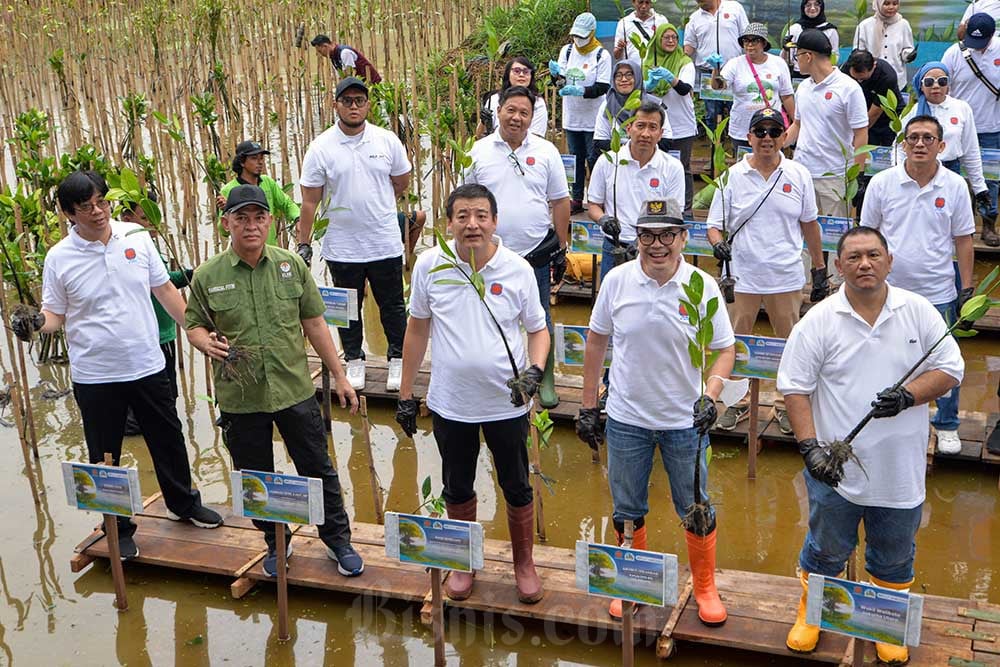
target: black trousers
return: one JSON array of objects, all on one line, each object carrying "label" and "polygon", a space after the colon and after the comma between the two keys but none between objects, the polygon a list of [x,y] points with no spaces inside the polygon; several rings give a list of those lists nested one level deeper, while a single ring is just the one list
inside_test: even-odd
[{"label": "black trousers", "polygon": [[[81,413],[90,463],[102,463],[105,453],[111,453],[115,465],[119,465],[126,414],[130,407],[137,420],[151,457],[157,479],[168,509],[179,517],[188,517],[200,502],[200,493],[192,488],[190,470],[182,427],[176,411],[175,399],[167,368],[159,372],[134,381],[93,384],[73,383],[73,392]],[[119,531],[125,535],[132,535],[136,528],[127,518],[119,517]]]},{"label": "black trousers", "polygon": [[349,327],[338,329],[346,360],[364,359],[362,308],[366,280],[370,287],[379,309],[381,321],[388,345],[388,359],[401,358],[406,326],[406,311],[403,296],[402,256],[369,262],[353,263],[326,261],[336,287],[357,289],[359,312],[358,320],[349,322]]},{"label": "black trousers", "polygon": [[[321,479],[323,483],[323,494],[325,521],[318,529],[319,536],[327,546],[334,547],[349,544],[351,537],[349,520],[344,507],[338,475],[327,450],[325,429],[318,402],[313,396],[304,401],[274,413],[254,413],[242,414],[221,412],[221,423],[224,443],[231,453],[234,468],[270,472],[274,472],[273,447],[273,426],[277,426],[299,475]],[[263,532],[269,549],[275,549],[275,523],[253,520],[254,525]]]},{"label": "black trousers", "polygon": [[433,417],[433,432],[442,460],[443,497],[448,504],[461,504],[475,497],[474,485],[480,448],[480,428],[493,458],[494,466],[507,505],[511,507],[524,507],[533,501],[532,487],[529,482],[528,454],[526,444],[529,427],[527,415],[510,419],[479,423],[467,423],[447,419],[435,413]]}]

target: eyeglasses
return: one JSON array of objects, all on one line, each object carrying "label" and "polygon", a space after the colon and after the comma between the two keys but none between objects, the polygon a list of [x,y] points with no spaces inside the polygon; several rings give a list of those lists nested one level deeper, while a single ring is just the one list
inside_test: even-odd
[{"label": "eyeglasses", "polygon": [[678,35],[674,33],[667,31],[662,34],[661,40],[666,41],[678,41]]},{"label": "eyeglasses", "polygon": [[637,234],[639,243],[645,246],[651,246],[657,240],[663,245],[667,246],[672,244],[681,231],[670,230],[657,233],[649,231],[642,231]]},{"label": "eyeglasses", "polygon": [[526,172],[525,171],[520,163],[518,158],[513,150],[508,154],[508,159],[521,176],[524,176]]},{"label": "eyeglasses", "polygon": [[758,127],[752,129],[752,134],[758,138],[763,138],[766,136],[773,138],[779,138],[785,131],[779,127],[771,127],[764,128]]},{"label": "eyeglasses", "polygon": [[936,85],[940,87],[947,87],[949,84],[949,76],[942,76],[938,77],[924,77],[921,82],[924,87],[930,88]]},{"label": "eyeglasses", "polygon": [[926,146],[932,146],[938,139],[938,137],[927,134],[922,135],[914,134],[905,136],[905,141],[911,146],[915,146],[921,143]]},{"label": "eyeglasses", "polygon": [[531,75],[532,70],[526,67],[515,66],[511,68],[510,73],[520,75]]},{"label": "eyeglasses", "polygon": [[766,41],[764,39],[759,37],[754,36],[752,37],[743,37],[741,40],[744,46],[752,44],[758,44],[758,43],[762,44]]},{"label": "eyeglasses", "polygon": [[615,73],[614,78],[616,80],[634,80],[635,78],[633,71],[621,71]]},{"label": "eyeglasses", "polygon": [[358,96],[356,97],[342,97],[337,100],[338,103],[341,103],[348,108],[353,107],[363,107],[368,102],[368,98],[363,96]]},{"label": "eyeglasses", "polygon": [[87,202],[76,204],[74,206],[74,213],[94,214],[99,209],[106,211],[111,208],[111,202],[101,196],[94,202]]},{"label": "eyeglasses", "polygon": [[806,2],[804,6],[807,8],[820,8],[822,7],[822,3],[818,2]]}]

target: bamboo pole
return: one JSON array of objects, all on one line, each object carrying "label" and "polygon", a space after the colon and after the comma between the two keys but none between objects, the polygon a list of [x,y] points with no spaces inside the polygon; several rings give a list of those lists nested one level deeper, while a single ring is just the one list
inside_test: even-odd
[{"label": "bamboo pole", "polygon": [[34,503],[40,506],[40,492],[35,478],[35,474],[29,453],[20,402],[21,401],[20,392],[12,373],[8,372],[4,376],[4,381],[11,393],[11,403],[13,407],[16,426],[17,426],[19,442],[21,447],[25,473],[28,479]]},{"label": "bamboo pole", "polygon": [[371,485],[376,518],[376,522],[380,525],[384,524],[384,500],[381,486],[374,463],[370,434],[370,423],[367,408],[366,396],[360,396],[360,405],[363,428],[363,434],[366,452],[367,454]]},{"label": "bamboo pole", "polygon": [[[103,514],[104,525],[109,547],[109,557],[115,591],[115,605],[119,612],[127,611],[128,607],[123,569],[122,565],[117,522],[117,517],[110,514]],[[104,466],[114,466],[111,453],[104,453]]]}]

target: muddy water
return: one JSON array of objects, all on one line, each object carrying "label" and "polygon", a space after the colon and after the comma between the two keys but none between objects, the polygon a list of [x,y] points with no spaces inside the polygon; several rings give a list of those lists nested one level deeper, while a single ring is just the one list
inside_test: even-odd
[{"label": "muddy water", "polygon": [[[0,541],[0,665],[373,665],[428,665],[433,657],[432,634],[419,623],[418,608],[403,604],[378,604],[345,596],[293,589],[290,597],[293,640],[277,641],[274,588],[265,584],[240,601],[230,598],[227,578],[185,575],[151,567],[126,566],[130,611],[120,614],[113,608],[113,590],[107,563],[98,563],[82,574],[71,574],[68,564],[74,547],[96,523],[96,517],[66,507],[58,462],[86,459],[79,416],[71,396],[45,401],[38,386],[32,390],[40,446],[42,483],[46,492],[37,508],[32,502],[13,429],[0,429],[5,464],[0,469],[0,496],[7,539]],[[716,442],[709,487],[719,512],[719,567],[791,575],[806,526],[807,506],[799,456],[791,448],[769,447],[760,458],[757,481],[746,479],[746,450],[727,441]],[[929,477],[923,524],[917,538],[916,589],[935,594],[1000,601],[997,469],[939,463]],[[449,665],[605,665],[618,663],[620,651],[605,634],[482,616],[450,619],[447,630]],[[568,426],[559,425],[542,457],[542,469],[556,480],[554,494],[544,496],[549,544],[568,548],[578,539],[609,540],[611,501],[604,475]],[[404,437],[392,419],[393,406],[377,402],[371,406],[376,467],[391,510],[414,511],[421,502],[419,484],[428,474],[440,490],[439,458],[429,432],[421,430],[414,441]],[[204,361],[184,345],[181,408],[195,480],[208,503],[227,503],[230,461],[213,426],[214,410],[204,400]],[[357,420],[338,413],[331,444],[353,520],[374,521],[369,479]],[[996,411],[998,338],[962,341],[969,369],[962,395],[962,409]],[[662,469],[654,469],[650,488],[649,543],[653,549],[684,555],[684,538],[669,501],[668,482]],[[504,514],[488,457],[482,456],[477,484],[482,520],[488,537],[507,538]],[[684,645],[673,665],[794,665],[795,661]],[[139,467],[144,493],[157,490],[148,455],[140,438],[128,438],[122,464]],[[579,302],[556,306],[553,320],[585,324],[589,308]],[[52,365],[32,374],[32,386],[43,378],[62,388],[68,385],[68,369]],[[385,342],[377,325],[370,327],[368,344],[374,353],[385,353]],[[278,470],[294,470],[280,443],[275,445]],[[639,665],[656,665],[652,647],[639,650]],[[377,313],[369,299],[363,311],[367,322],[377,322]]]}]

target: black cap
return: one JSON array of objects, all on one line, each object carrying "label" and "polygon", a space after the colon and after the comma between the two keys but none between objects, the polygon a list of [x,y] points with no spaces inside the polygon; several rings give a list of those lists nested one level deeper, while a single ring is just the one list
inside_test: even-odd
[{"label": "black cap", "polygon": [[335,99],[339,100],[342,95],[348,90],[352,88],[358,88],[365,93],[366,97],[368,94],[368,88],[364,81],[356,77],[351,76],[343,79],[337,85],[335,93]]},{"label": "black cap", "polygon": [[236,148],[236,157],[244,157],[262,154],[270,154],[269,151],[263,148],[260,143],[250,140],[239,143]]},{"label": "black cap", "polygon": [[797,40],[787,43],[785,48],[795,48],[812,52],[828,56],[832,54],[832,48],[829,40],[825,34],[821,31],[816,29],[807,29],[802,31]]},{"label": "black cap", "polygon": [[774,123],[785,129],[785,123],[781,113],[771,108],[765,108],[756,111],[752,116],[748,127],[751,129],[758,124],[769,121]]},{"label": "black cap", "polygon": [[227,214],[237,211],[247,206],[256,205],[269,212],[269,205],[264,191],[259,186],[248,184],[242,184],[233,188],[228,195],[223,212]]}]

